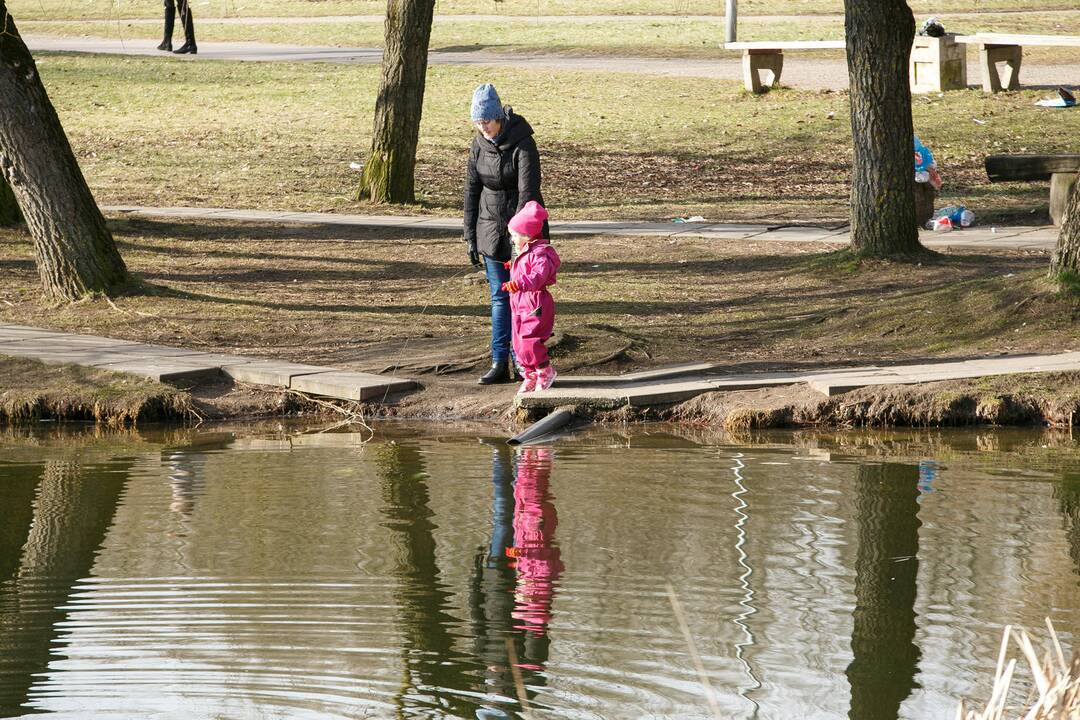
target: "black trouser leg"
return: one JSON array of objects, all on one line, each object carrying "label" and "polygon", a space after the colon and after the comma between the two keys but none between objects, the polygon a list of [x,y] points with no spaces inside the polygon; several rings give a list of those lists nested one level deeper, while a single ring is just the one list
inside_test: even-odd
[{"label": "black trouser leg", "polygon": [[193,18],[189,0],[179,0],[179,6],[181,18],[184,27],[185,41],[185,45],[195,47],[196,43],[193,22]]},{"label": "black trouser leg", "polygon": [[163,39],[159,49],[171,49],[171,43],[174,26],[176,8],[174,0],[164,0],[164,26]]}]

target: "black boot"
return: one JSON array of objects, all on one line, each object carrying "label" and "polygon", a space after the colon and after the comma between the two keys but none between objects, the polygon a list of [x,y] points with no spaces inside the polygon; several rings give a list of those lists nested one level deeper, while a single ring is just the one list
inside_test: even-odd
[{"label": "black boot", "polygon": [[166,4],[164,14],[164,35],[163,40],[156,48],[161,51],[172,51],[172,39],[175,17],[175,8]]},{"label": "black boot", "polygon": [[185,41],[182,47],[174,51],[175,54],[197,54],[197,49],[193,24],[193,18],[190,6],[190,0],[183,0],[178,3],[181,20],[184,29]]},{"label": "black boot", "polygon": [[511,383],[518,380],[514,365],[507,360],[502,360],[493,363],[489,371],[478,379],[478,384],[482,385],[501,384]]}]

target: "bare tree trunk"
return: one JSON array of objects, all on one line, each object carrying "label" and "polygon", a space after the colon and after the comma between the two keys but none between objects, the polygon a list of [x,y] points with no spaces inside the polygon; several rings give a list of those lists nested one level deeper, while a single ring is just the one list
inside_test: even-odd
[{"label": "bare tree trunk", "polygon": [[859,255],[880,257],[913,254],[921,251],[915,220],[913,150],[913,129],[908,65],[914,34],[914,17],[905,0],[845,0],[845,29],[850,88],[851,120],[854,151],[850,219],[853,250]]},{"label": "bare tree trunk", "polygon": [[1067,272],[1080,275],[1080,180],[1074,186],[1067,202],[1056,248],[1051,260],[1050,271],[1051,277],[1057,277],[1061,274]]},{"label": "bare tree trunk", "polygon": [[0,227],[10,227],[19,224],[22,220],[22,215],[10,186],[0,173]]},{"label": "bare tree trunk", "polygon": [[378,202],[411,203],[415,201],[414,182],[415,161],[425,86],[428,50],[435,0],[388,0],[381,84],[376,103],[372,147],[361,177],[358,198],[366,198]]},{"label": "bare tree trunk", "polygon": [[110,233],[81,172],[58,117],[41,81],[33,59],[18,33],[4,0],[0,0],[0,18],[5,28],[0,36],[0,168],[16,197],[34,241],[37,265],[46,296],[53,299],[73,300],[91,292],[111,292],[127,281],[127,272]]}]

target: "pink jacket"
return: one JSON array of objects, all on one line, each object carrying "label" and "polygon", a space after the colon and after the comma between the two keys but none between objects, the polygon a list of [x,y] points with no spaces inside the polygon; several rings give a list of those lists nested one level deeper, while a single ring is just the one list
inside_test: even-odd
[{"label": "pink jacket", "polygon": [[515,326],[522,338],[548,339],[553,329],[555,312],[554,300],[546,288],[556,283],[556,275],[560,262],[559,256],[547,239],[539,238],[529,243],[525,250],[513,260],[510,266],[511,279],[520,290],[510,295],[510,304]]}]

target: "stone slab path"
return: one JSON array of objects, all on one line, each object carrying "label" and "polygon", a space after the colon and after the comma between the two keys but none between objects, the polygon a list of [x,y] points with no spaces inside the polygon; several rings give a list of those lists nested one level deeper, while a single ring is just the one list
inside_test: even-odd
[{"label": "stone slab path", "polygon": [[[428,62],[435,65],[511,66],[522,69],[612,72],[673,77],[691,77],[742,82],[742,59],[734,56],[714,59],[693,59],[602,56],[590,57],[553,55],[496,53],[484,50],[456,51],[434,50],[429,53]],[[305,46],[250,42],[199,42],[199,55],[167,55],[179,63],[217,60],[354,63],[365,64],[381,63],[382,50],[378,48],[347,48],[327,46]],[[134,39],[126,40],[89,37],[63,37],[28,34],[22,37],[32,52],[73,52],[107,54],[164,56],[156,48],[157,40]],[[792,87],[825,90],[843,90],[849,84],[845,59],[816,57],[814,53],[801,53],[784,64],[783,84]],[[1024,65],[1023,76],[1024,87],[1054,87],[1073,83],[1080,74],[1080,65],[1074,64]]]},{"label": "stone slab path", "polygon": [[[552,233],[556,235],[605,235],[659,237],[697,237],[711,239],[763,242],[834,243],[839,247],[851,242],[847,228],[829,228],[772,224],[692,223],[581,220],[551,222]],[[272,223],[330,225],[365,227],[410,228],[462,233],[462,220],[458,218],[419,216],[385,216],[205,208],[123,206],[102,206],[103,211],[111,215],[184,219],[225,220]],[[1056,245],[1059,229],[1052,226],[1020,226],[1002,227],[977,226],[944,234],[923,231],[920,238],[924,246],[937,249],[952,248],[1052,251]]]},{"label": "stone slab path", "polygon": [[175,385],[188,385],[225,378],[240,382],[284,388],[337,399],[380,402],[390,395],[415,389],[418,385],[414,380],[345,371],[336,368],[291,363],[240,356],[202,352],[87,335],[80,335],[20,325],[0,324],[0,355],[32,359],[49,364],[71,364],[128,373]]},{"label": "stone slab path", "polygon": [[888,366],[874,366],[817,370],[785,373],[725,374],[723,366],[716,364],[696,364],[621,376],[557,378],[553,388],[517,397],[516,402],[523,407],[546,408],[580,404],[598,408],[641,407],[678,403],[707,392],[743,390],[805,384],[826,396],[834,396],[862,387],[885,385],[903,385],[948,380],[1028,373],[1080,371],[1080,352],[1073,351],[1051,355],[1025,355],[992,357],[970,360]]}]

